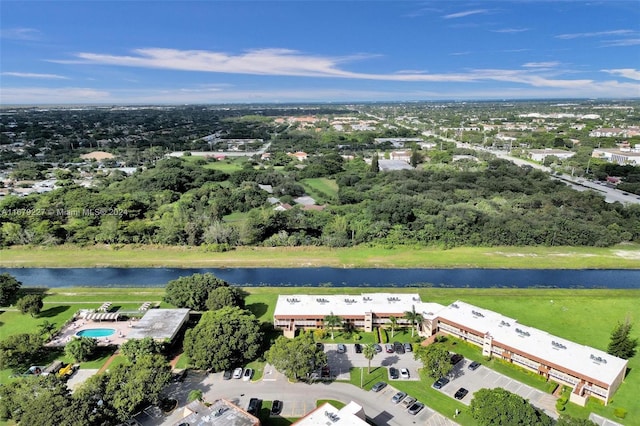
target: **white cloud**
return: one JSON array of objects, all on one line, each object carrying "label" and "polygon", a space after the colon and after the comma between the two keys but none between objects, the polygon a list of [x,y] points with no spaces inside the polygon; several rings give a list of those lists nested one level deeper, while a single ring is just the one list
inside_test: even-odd
[{"label": "white cloud", "polygon": [[621,76],[628,79],[636,80],[640,81],[640,70],[632,69],[604,69],[600,71],[602,71],[610,74],[617,75]]},{"label": "white cloud", "polygon": [[454,19],[480,14],[485,14],[489,12],[487,9],[475,9],[473,10],[469,10],[455,13],[446,15],[443,16],[444,19]]},{"label": "white cloud", "polygon": [[522,65],[522,67],[527,68],[551,68],[556,67],[560,65],[560,62],[556,61],[551,61],[547,62],[529,62]]},{"label": "white cloud", "polygon": [[611,40],[603,41],[601,44],[602,47],[618,47],[631,46],[640,45],[640,38],[628,38],[630,39],[625,39]]},{"label": "white cloud", "polygon": [[625,29],[615,30],[594,32],[582,33],[578,33],[562,34],[554,36],[560,39],[570,39],[592,37],[598,37],[614,35],[619,35],[632,34],[636,31]]},{"label": "white cloud", "polygon": [[39,30],[31,28],[6,28],[1,30],[0,31],[0,38],[18,40],[26,40],[30,41],[39,40],[41,37],[41,33]]},{"label": "white cloud", "polygon": [[508,34],[517,33],[529,31],[529,29],[527,28],[505,28],[503,29],[495,30],[491,30],[492,32],[499,33],[506,33]]},{"label": "white cloud", "polygon": [[23,78],[42,79],[69,79],[69,78],[61,75],[53,74],[36,73],[14,72],[2,72],[1,75]]}]

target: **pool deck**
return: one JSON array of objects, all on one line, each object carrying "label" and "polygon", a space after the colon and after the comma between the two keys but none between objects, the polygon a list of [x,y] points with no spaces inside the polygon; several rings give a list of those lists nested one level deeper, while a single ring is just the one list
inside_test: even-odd
[{"label": "pool deck", "polygon": [[63,347],[75,337],[77,332],[82,330],[110,328],[116,330],[112,336],[96,338],[99,346],[119,346],[128,340],[127,335],[136,327],[137,320],[107,321],[96,321],[77,318],[65,326],[60,331],[52,340],[44,345],[48,347]]}]

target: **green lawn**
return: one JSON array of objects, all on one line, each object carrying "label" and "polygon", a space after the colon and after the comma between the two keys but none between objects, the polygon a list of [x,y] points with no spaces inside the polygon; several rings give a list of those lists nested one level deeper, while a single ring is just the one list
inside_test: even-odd
[{"label": "green lawn", "polygon": [[232,173],[239,170],[243,169],[243,163],[247,162],[245,158],[235,158],[231,159],[226,159],[222,161],[218,161],[210,162],[203,166],[204,168],[209,169],[218,170],[227,173]]},{"label": "green lawn", "polygon": [[332,199],[337,199],[338,189],[339,189],[337,184],[334,180],[326,178],[308,178],[301,181],[306,193],[313,197],[320,204],[332,201]]},{"label": "green lawn", "polygon": [[13,247],[0,250],[0,267],[182,267],[298,267],[302,265],[310,267],[324,266],[337,267],[397,267],[401,268],[420,267],[447,268],[538,268],[575,269],[640,269],[640,245],[624,245],[608,248],[573,247],[463,247],[450,249],[405,247],[388,248],[363,246],[348,248],[310,247],[239,247],[226,253],[211,253],[202,248],[148,245],[144,246],[119,246],[97,245],[88,247],[68,246],[44,247]]}]

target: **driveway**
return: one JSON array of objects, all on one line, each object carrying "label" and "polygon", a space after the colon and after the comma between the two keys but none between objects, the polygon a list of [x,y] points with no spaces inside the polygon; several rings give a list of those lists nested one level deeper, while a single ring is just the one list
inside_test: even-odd
[{"label": "driveway", "polygon": [[462,387],[470,392],[460,401],[468,406],[473,398],[473,393],[480,389],[485,388],[491,389],[501,387],[528,400],[535,406],[545,411],[545,413],[557,419],[558,415],[555,410],[555,397],[496,372],[482,365],[474,371],[469,370],[467,367],[472,361],[465,359],[455,365],[449,376],[447,376],[452,380],[439,391],[448,395],[453,398],[457,390]]}]

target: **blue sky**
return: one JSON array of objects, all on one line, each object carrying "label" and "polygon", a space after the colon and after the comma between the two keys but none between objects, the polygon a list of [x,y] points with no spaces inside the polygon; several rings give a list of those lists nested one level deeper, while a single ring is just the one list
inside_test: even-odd
[{"label": "blue sky", "polygon": [[0,7],[0,104],[86,103],[167,104],[247,102],[334,102],[554,98],[609,98],[640,97],[640,0],[570,1],[555,0],[481,1],[232,1],[24,1],[2,0]]}]

